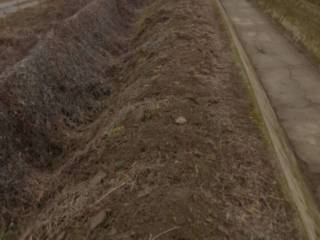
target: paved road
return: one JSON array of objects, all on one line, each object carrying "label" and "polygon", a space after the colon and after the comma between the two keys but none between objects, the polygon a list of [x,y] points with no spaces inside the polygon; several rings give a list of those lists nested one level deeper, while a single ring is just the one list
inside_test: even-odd
[{"label": "paved road", "polygon": [[9,0],[6,2],[0,3],[0,18],[3,17],[7,16],[8,14],[13,13],[19,10],[29,7],[37,5],[40,1],[41,0]]},{"label": "paved road", "polygon": [[[260,12],[246,0],[223,0],[222,2],[250,58],[280,120],[297,154],[298,158],[306,164],[311,173],[320,174],[320,73],[308,60],[270,21],[270,19]],[[318,200],[320,200],[320,182],[314,182],[318,192]]]}]

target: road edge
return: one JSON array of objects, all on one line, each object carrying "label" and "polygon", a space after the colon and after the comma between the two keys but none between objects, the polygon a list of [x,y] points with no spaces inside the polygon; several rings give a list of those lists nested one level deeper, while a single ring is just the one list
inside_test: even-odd
[{"label": "road edge", "polygon": [[280,123],[268,97],[246,52],[230,19],[221,1],[222,0],[215,0],[233,44],[240,59],[242,67],[247,76],[250,87],[252,91],[256,106],[262,117],[265,129],[273,149],[281,174],[281,178],[285,184],[285,190],[292,204],[295,208],[301,221],[303,229],[308,240],[316,240],[320,239],[320,214],[314,198],[311,192],[299,167],[296,155],[290,144],[286,134]]}]

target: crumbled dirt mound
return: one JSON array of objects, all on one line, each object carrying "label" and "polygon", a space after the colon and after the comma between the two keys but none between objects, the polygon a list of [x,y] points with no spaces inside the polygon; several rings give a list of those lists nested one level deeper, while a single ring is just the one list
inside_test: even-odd
[{"label": "crumbled dirt mound", "polygon": [[[46,38],[38,43],[29,56],[14,67],[3,73],[0,77],[1,88],[0,92],[1,124],[0,129],[2,136],[0,142],[1,150],[1,183],[5,204],[8,208],[15,207],[26,208],[25,205],[34,206],[37,193],[28,187],[37,175],[34,170],[42,171],[49,170],[58,164],[58,158],[63,163],[64,156],[73,146],[74,141],[79,142],[81,138],[81,133],[73,132],[75,128],[88,123],[103,109],[105,99],[111,92],[109,85],[113,69],[113,58],[125,50],[125,45],[121,43],[121,38],[125,37],[128,20],[120,19],[121,15],[113,16],[117,12],[115,3],[105,2],[98,8],[97,3],[91,4],[56,28],[49,32]],[[99,18],[102,14],[107,16],[102,23]],[[84,34],[85,29],[91,29],[88,33]],[[21,188],[20,184],[27,185]]]},{"label": "crumbled dirt mound", "polygon": [[45,38],[37,44],[28,57],[0,76],[0,129],[1,133],[0,186],[1,225],[9,239],[56,239],[185,239],[300,239],[295,226],[293,212],[281,193],[273,172],[271,157],[268,153],[257,125],[254,121],[256,115],[240,75],[233,63],[230,47],[211,0],[139,0],[95,0],[75,15],[52,29]]},{"label": "crumbled dirt mound", "polygon": [[63,20],[76,13],[80,9],[93,0],[44,0],[42,3],[34,7],[26,8],[8,16],[0,19],[0,74],[8,67],[13,65],[18,61],[22,59],[46,32],[49,29],[60,23]]}]

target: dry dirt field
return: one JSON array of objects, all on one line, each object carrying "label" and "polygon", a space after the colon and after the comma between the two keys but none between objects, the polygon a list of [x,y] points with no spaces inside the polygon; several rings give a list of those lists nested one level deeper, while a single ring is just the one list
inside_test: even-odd
[{"label": "dry dirt field", "polygon": [[212,0],[114,0],[70,1],[51,0],[52,9],[34,13],[18,13],[19,18],[8,17],[0,28],[0,228],[4,239],[32,240],[36,239],[79,240],[83,239],[142,240],[212,240],[236,239],[241,240],[302,240],[294,211],[282,193],[274,161],[260,127],[259,117],[254,108],[246,82],[235,62],[228,38]]}]

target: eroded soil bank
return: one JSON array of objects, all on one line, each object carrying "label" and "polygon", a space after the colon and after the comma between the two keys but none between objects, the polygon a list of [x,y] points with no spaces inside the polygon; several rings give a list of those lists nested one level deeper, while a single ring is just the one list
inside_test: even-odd
[{"label": "eroded soil bank", "polygon": [[[24,9],[19,9],[19,11],[10,14],[5,17],[0,18],[0,74],[8,67],[23,59],[39,40],[43,38],[47,31],[60,23],[60,22],[76,13],[80,9],[90,2],[92,0],[71,0],[67,1],[61,0],[43,0],[41,3],[35,6]],[[8,0],[10,4],[13,1]]]},{"label": "eroded soil bank", "polygon": [[257,123],[258,119],[244,82],[233,62],[229,42],[211,0],[135,0],[95,0],[71,17],[54,27],[30,52],[27,57],[15,65],[11,65],[0,76],[0,148],[0,190],[1,228],[8,239],[189,239],[301,239],[295,220],[294,212],[280,190],[272,160]]}]

